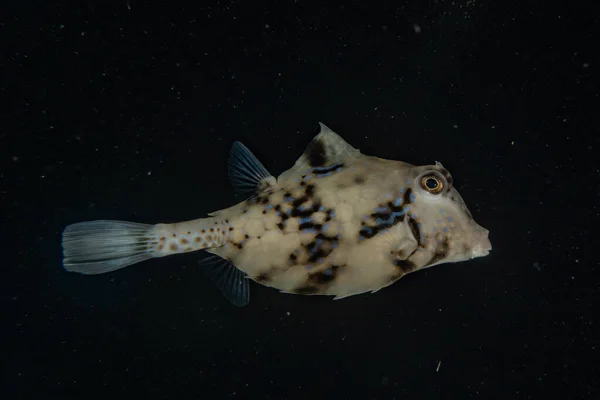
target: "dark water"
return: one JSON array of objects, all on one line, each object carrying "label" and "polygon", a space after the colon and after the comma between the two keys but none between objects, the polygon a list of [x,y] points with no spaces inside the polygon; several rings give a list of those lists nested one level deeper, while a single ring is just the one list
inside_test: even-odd
[{"label": "dark water", "polygon": [[[598,399],[598,281],[592,277],[597,266],[599,103],[598,17],[587,3],[552,6],[550,2],[482,1],[347,2],[344,7],[306,2],[200,2],[194,7],[123,0],[118,2],[28,2],[6,5],[0,19],[1,47],[0,192],[2,243],[3,398],[121,398],[140,395],[148,398],[343,399],[542,399],[551,396],[572,399]],[[60,233],[65,225],[86,219],[124,219],[151,223],[193,219],[234,203],[225,165],[232,141],[243,140],[275,175],[289,168],[318,130],[318,121],[325,123],[364,153],[421,164],[440,161],[448,168],[476,220],[489,230],[494,249],[488,257],[418,272],[379,292],[334,302],[327,298],[290,296],[253,284],[251,305],[242,309],[231,307],[197,267],[198,253],[154,260],[105,275],[88,277],[65,272],[61,267]]]}]

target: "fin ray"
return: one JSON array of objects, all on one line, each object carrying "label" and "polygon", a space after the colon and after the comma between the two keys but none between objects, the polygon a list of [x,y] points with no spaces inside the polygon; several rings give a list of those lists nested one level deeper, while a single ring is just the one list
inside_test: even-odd
[{"label": "fin ray", "polygon": [[272,176],[259,160],[255,157],[249,149],[239,141],[235,141],[232,146],[228,163],[228,170],[229,178],[234,190],[237,195],[248,195],[256,193],[262,181]]},{"label": "fin ray", "polygon": [[150,244],[152,225],[124,221],[98,220],[71,224],[64,229],[62,237],[63,257],[63,267],[68,271],[89,275],[94,274],[101,274],[113,271],[153,258],[153,251]]},{"label": "fin ray", "polygon": [[246,277],[245,273],[238,269],[228,261],[216,255],[211,255],[202,260],[198,261],[204,272],[223,294],[228,301],[235,306],[242,307],[248,305],[250,296],[249,289],[249,281]]}]

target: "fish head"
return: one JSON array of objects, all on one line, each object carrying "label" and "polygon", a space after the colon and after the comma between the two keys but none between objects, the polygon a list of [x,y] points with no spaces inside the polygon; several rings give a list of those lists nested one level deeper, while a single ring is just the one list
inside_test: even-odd
[{"label": "fish head", "polygon": [[429,267],[437,264],[463,261],[488,255],[492,247],[488,236],[489,231],[478,224],[473,217],[462,197],[454,186],[452,175],[437,161],[435,165],[414,168],[411,185],[412,195],[408,219],[404,221],[409,225],[411,232],[423,251],[428,254],[427,261],[423,263],[423,267]]}]

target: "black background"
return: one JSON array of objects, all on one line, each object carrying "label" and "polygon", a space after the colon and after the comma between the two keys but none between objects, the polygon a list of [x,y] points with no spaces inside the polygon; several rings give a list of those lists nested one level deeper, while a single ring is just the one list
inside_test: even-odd
[{"label": "black background", "polygon": [[[3,398],[120,398],[143,395],[152,398],[344,398],[377,399],[440,398],[533,399],[561,396],[571,399],[597,399],[598,318],[597,243],[592,239],[598,224],[599,68],[597,15],[591,3],[557,3],[541,1],[426,0],[334,3],[237,1],[150,4],[124,0],[116,2],[13,2],[2,5],[1,34],[0,188],[2,245]],[[449,171],[476,220],[490,231],[493,250],[489,257],[420,271],[373,295],[357,296],[334,302],[328,298],[291,296],[253,284],[250,306],[240,309],[230,306],[197,267],[198,253],[153,260],[106,275],[92,277],[66,273],[61,267],[60,233],[66,224],[90,219],[119,219],[153,223],[193,219],[236,203],[227,179],[226,158],[233,140],[245,142],[275,176],[290,167],[317,131],[321,120],[363,153],[424,165],[440,160]]]}]

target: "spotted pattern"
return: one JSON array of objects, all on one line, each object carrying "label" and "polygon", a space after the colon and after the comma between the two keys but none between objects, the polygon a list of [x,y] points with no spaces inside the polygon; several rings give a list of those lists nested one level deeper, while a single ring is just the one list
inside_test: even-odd
[{"label": "spotted pattern", "polygon": [[194,251],[207,248],[218,247],[224,243],[231,228],[228,220],[214,220],[210,221],[204,221],[201,228],[195,225],[188,228],[180,228],[175,224],[167,224],[160,231],[156,232],[156,236],[152,239],[151,244],[155,252],[162,255],[175,254]]},{"label": "spotted pattern", "polygon": [[[335,230],[330,233],[329,224],[335,220],[336,215],[335,210],[324,206],[316,193],[317,184],[313,180],[321,179],[342,171],[344,166],[341,162],[328,166],[318,166],[310,169],[299,180],[299,186],[294,190],[260,193],[247,200],[247,204],[242,213],[257,205],[262,206],[262,214],[274,214],[280,219],[276,224],[277,228],[284,232],[297,232],[301,234],[310,234],[309,239],[288,255],[288,267],[303,267],[307,275],[306,286],[297,288],[294,292],[305,294],[321,290],[314,285],[322,287],[335,279],[342,267],[338,265],[329,265],[326,260],[339,246],[341,235]],[[257,282],[268,284],[272,278],[272,272],[267,269],[254,278]],[[240,250],[244,250],[244,244],[250,238],[246,234],[244,239],[237,242],[229,241]]]},{"label": "spotted pattern", "polygon": [[415,201],[415,195],[410,188],[405,191],[401,190],[399,194],[394,199],[382,204],[378,205],[372,214],[361,222],[361,228],[358,234],[358,241],[372,238],[382,231],[390,228],[403,221],[410,211],[410,204]]}]

